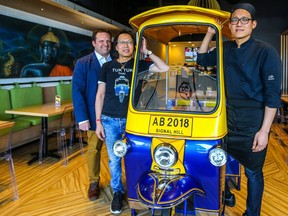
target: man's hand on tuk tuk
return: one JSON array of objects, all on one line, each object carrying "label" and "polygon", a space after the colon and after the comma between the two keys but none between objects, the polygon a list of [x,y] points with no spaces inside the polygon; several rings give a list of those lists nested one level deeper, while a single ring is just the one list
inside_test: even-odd
[{"label": "man's hand on tuk tuk", "polygon": [[142,42],[141,46],[140,51],[142,54],[147,55],[148,50],[147,47],[147,41],[145,37],[142,37]]},{"label": "man's hand on tuk tuk", "polygon": [[[209,33],[213,35],[217,33],[216,32],[215,28],[211,27],[210,25],[207,30],[207,33]],[[220,19],[215,19],[216,22],[221,25],[221,29],[222,28],[225,22],[229,21],[229,19],[228,19],[223,22],[220,21]]]}]

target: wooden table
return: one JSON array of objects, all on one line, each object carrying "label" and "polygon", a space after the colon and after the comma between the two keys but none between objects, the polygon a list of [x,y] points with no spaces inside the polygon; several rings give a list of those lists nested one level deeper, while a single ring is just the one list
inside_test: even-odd
[{"label": "wooden table", "polygon": [[[12,128],[13,127],[15,123],[10,121],[6,121],[0,120],[0,137],[1,135],[2,137],[2,133],[3,131],[6,136],[7,133],[11,135],[10,133]],[[8,150],[9,148],[10,147],[6,145],[10,145],[10,142],[8,142],[4,141],[4,142],[0,140],[0,152],[2,157],[2,153]],[[1,140],[1,137],[0,138]]]},{"label": "wooden table", "polygon": [[15,123],[13,122],[8,121],[4,121],[0,120],[0,129],[10,128],[13,127]]},{"label": "wooden table", "polygon": [[288,95],[283,95],[282,94],[281,99],[284,103],[288,104]]},{"label": "wooden table", "polygon": [[[0,120],[0,130],[10,129],[9,130],[10,132],[12,128],[15,124],[15,122],[7,121]],[[3,146],[5,150],[7,146],[6,143],[2,143],[1,141],[0,146],[1,144],[0,149],[1,150],[3,150]]]},{"label": "wooden table", "polygon": [[47,143],[48,137],[47,132],[48,134],[48,117],[49,117],[57,115],[64,113],[65,108],[67,112],[67,109],[73,111],[73,105],[71,101],[67,102],[65,102],[60,105],[62,106],[56,107],[54,102],[52,103],[45,103],[45,104],[26,107],[18,108],[10,110],[6,110],[5,113],[10,114],[22,115],[31,116],[35,116],[42,117],[42,127],[41,131],[42,143],[40,143],[40,146],[42,146],[42,151],[39,147],[39,154],[37,155],[29,161],[28,160],[28,165],[29,165],[38,160],[40,164],[43,161],[38,159],[42,158],[49,157],[60,158],[60,156],[58,155],[48,153],[48,147]]}]

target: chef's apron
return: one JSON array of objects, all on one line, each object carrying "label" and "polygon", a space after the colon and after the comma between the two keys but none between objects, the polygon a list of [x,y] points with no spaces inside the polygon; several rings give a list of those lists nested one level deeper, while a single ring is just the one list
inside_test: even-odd
[{"label": "chef's apron", "polygon": [[227,116],[228,132],[226,141],[227,147],[227,151],[230,155],[241,163],[245,167],[252,170],[257,170],[263,167],[267,151],[267,147],[263,150],[259,152],[252,152],[252,147],[255,135],[261,128],[264,116],[264,110],[265,108],[263,104],[254,100],[229,100],[229,103],[227,105]]}]

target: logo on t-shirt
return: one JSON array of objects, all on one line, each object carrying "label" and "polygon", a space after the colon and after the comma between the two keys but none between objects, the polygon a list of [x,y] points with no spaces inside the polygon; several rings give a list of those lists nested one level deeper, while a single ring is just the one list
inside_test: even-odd
[{"label": "logo on t-shirt", "polygon": [[114,87],[115,91],[115,95],[118,96],[119,96],[119,102],[122,103],[123,103],[125,96],[128,96],[130,87],[129,86],[129,80],[123,76],[121,76],[115,80],[115,85]]}]

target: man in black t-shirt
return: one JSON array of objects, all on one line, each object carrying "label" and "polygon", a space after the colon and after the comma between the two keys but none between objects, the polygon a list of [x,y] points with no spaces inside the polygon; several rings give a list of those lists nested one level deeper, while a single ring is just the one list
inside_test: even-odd
[{"label": "man in black t-shirt", "polygon": [[[117,157],[113,152],[113,145],[116,141],[121,139],[125,130],[131,80],[132,78],[132,71],[134,63],[134,59],[133,59],[135,44],[133,36],[128,32],[121,32],[115,37],[116,49],[119,55],[118,58],[104,64],[102,68],[98,83],[98,91],[96,97],[96,121],[97,125],[96,129],[96,133],[99,139],[105,140],[109,157],[109,165],[111,177],[110,185],[114,193],[112,203],[110,207],[111,214],[119,214],[122,210],[122,204],[124,189],[121,179],[122,174],[121,163],[121,158]],[[142,42],[141,52],[146,55],[149,54],[149,58],[153,61],[149,62],[140,59],[139,64],[142,69],[151,72],[165,72],[169,70],[169,66],[162,60],[147,49],[145,37]]]}]

